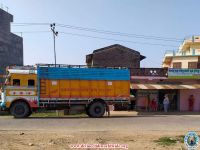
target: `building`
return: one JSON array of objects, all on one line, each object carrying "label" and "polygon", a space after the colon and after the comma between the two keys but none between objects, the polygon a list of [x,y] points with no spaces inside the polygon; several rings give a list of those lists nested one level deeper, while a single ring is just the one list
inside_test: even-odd
[{"label": "building", "polygon": [[146,57],[140,54],[140,52],[134,50],[118,44],[116,44],[110,46],[98,49],[93,51],[93,53],[86,56],[86,60],[87,66],[92,66],[111,67],[121,67],[136,68],[140,68],[140,61],[146,58]]},{"label": "building", "polygon": [[[194,107],[193,111],[200,111],[200,98],[199,100],[200,94],[200,36],[194,36],[192,37],[184,40],[177,51],[166,51],[163,61],[163,68],[168,68],[167,79],[164,80],[164,84],[161,85],[165,86],[165,90],[166,89],[170,88],[168,92],[166,91],[171,97],[172,100],[175,95],[178,110],[181,111],[188,111],[189,109],[189,103],[188,101],[191,94],[195,97]],[[169,83],[171,83],[170,85],[169,87]]]},{"label": "building", "polygon": [[146,77],[146,79],[143,79],[132,76],[131,85],[131,89],[135,95],[136,99],[136,105],[138,110],[150,110],[150,104],[152,99],[156,99],[158,107],[157,111],[163,111],[163,105],[164,95],[167,94],[169,98],[170,102],[170,105],[169,110],[172,111],[189,111],[189,106],[188,102],[189,96],[193,94],[195,98],[195,102],[193,111],[200,111],[200,98],[199,100],[200,94],[200,81],[198,80],[190,80],[186,79],[182,76],[184,78],[180,79],[171,79],[166,77],[166,79],[160,77],[160,80],[158,76],[155,80],[154,77]]},{"label": "building", "polygon": [[200,36],[192,36],[194,37],[184,40],[183,42],[180,46],[178,51],[166,51],[163,61],[163,67],[172,68],[178,68],[176,69],[184,68],[195,69],[200,68]]},{"label": "building", "polygon": [[167,94],[169,98],[170,102],[169,109],[171,111],[189,111],[189,98],[192,94],[195,99],[193,109],[193,111],[200,112],[200,69],[199,65],[200,61],[200,36],[195,36],[191,38],[186,40],[180,45],[180,46],[178,51],[167,51],[164,57],[163,62],[163,68],[147,68],[133,69],[131,77],[131,88],[136,98],[136,108],[144,110],[151,110],[151,100],[156,98],[157,103],[157,107],[158,111],[163,111],[163,103],[164,95]]},{"label": "building", "polygon": [[[13,22],[13,16],[7,12],[1,9],[0,10],[0,76],[2,77],[2,74],[5,74],[5,70],[6,66],[17,65],[23,65],[23,39],[20,37],[12,33],[11,32],[11,28],[10,23]],[[2,78],[0,80],[1,80],[0,83],[2,80]]]}]

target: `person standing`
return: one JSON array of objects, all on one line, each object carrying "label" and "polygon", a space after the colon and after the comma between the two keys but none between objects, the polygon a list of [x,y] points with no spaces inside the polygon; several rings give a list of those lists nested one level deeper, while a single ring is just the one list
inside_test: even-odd
[{"label": "person standing", "polygon": [[164,109],[165,112],[169,111],[168,110],[169,103],[169,99],[167,94],[165,94],[165,96],[163,97],[165,97],[163,101]]},{"label": "person standing", "polygon": [[151,110],[153,111],[157,111],[157,103],[154,97],[153,100],[152,98],[150,105],[151,103],[150,107],[151,105]]},{"label": "person standing", "polygon": [[194,104],[195,100],[194,95],[190,95],[189,99],[188,100],[189,107],[189,111],[193,111]]}]

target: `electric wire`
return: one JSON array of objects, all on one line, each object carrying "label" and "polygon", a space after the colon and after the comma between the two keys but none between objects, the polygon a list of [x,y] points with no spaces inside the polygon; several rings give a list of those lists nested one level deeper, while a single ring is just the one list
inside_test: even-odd
[{"label": "electric wire", "polygon": [[141,42],[132,41],[126,40],[122,40],[110,38],[106,38],[102,37],[93,36],[82,34],[73,33],[69,32],[59,32],[59,33],[75,36],[84,37],[98,39],[107,40],[121,42],[125,42],[137,44],[151,45],[160,46],[177,47],[178,46],[173,45],[159,44],[155,43]]},{"label": "electric wire", "polygon": [[[94,28],[88,28],[77,26],[62,24],[56,24],[56,26],[66,28],[75,30],[79,30],[89,32],[93,32],[103,34],[113,35],[122,36],[133,38],[140,38],[145,39],[158,40],[162,41],[177,42],[181,42],[184,40],[182,39],[174,38],[164,37],[156,36],[152,36],[140,34],[133,34],[127,33],[117,32],[106,30],[102,30]],[[14,23],[11,25],[16,26],[33,26],[37,25],[35,26],[42,25],[50,25],[50,23]]]}]

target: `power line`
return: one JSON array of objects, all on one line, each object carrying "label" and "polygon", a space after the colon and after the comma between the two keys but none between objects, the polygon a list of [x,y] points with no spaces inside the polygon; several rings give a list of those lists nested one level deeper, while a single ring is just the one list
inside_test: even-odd
[{"label": "power line", "polygon": [[[184,40],[182,39],[174,38],[155,36],[151,36],[139,34],[133,34],[118,32],[106,30],[102,30],[93,28],[88,28],[77,26],[61,24],[55,24],[59,27],[61,27],[75,30],[79,30],[89,32],[93,32],[103,34],[114,35],[127,37],[134,38],[146,39],[155,40],[165,41],[172,42],[181,42]],[[49,23],[13,23],[14,26],[33,26],[37,25],[35,26],[42,25],[49,25]]]},{"label": "power line", "polygon": [[[68,32],[60,32],[59,30],[59,33],[69,35],[83,37],[96,39],[107,40],[111,41],[124,42],[132,43],[137,44],[151,45],[158,46],[163,46],[174,47],[178,47],[174,45],[162,44],[155,43],[143,42],[139,42],[127,40],[123,40],[111,38],[107,38],[95,36],[88,35],[84,34],[80,34]],[[19,32],[19,31],[17,32],[13,32],[13,33],[24,34],[28,34],[43,33],[49,33],[52,31],[23,31]]]},{"label": "power line", "polygon": [[15,34],[20,34],[21,37],[23,37],[23,34],[29,34],[42,33],[50,33],[50,31],[22,31],[24,32],[20,31],[16,31],[18,32],[11,32]]},{"label": "power line", "polygon": [[184,40],[180,39],[174,38],[169,38],[154,36],[141,35],[137,34],[133,34],[118,32],[111,31],[105,30],[101,30],[92,28],[88,28],[73,26],[69,25],[57,24],[57,26],[71,29],[86,31],[99,33],[104,34],[115,35],[119,36],[123,36],[137,38],[148,39],[157,40],[166,41],[177,42],[181,42]]},{"label": "power line", "polygon": [[12,23],[12,26],[35,26],[46,25],[50,25],[50,23]]},{"label": "power line", "polygon": [[107,38],[94,36],[87,35],[83,34],[79,34],[67,32],[60,32],[58,33],[65,34],[75,36],[83,37],[92,38],[106,40],[114,41],[121,42],[125,42],[139,44],[150,45],[163,46],[176,47],[178,46],[172,45],[160,44],[154,43],[142,42],[138,42],[126,40],[120,40],[111,38]]},{"label": "power line", "polygon": [[16,34],[20,33],[18,34],[22,33],[25,34],[23,33],[28,34],[31,33],[29,34],[36,33],[50,33],[52,31],[18,31],[14,32],[11,32]]}]

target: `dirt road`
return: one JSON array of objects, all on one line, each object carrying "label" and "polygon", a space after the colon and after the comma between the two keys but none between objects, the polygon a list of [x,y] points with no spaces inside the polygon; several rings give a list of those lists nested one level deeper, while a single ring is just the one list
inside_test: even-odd
[{"label": "dirt road", "polygon": [[14,119],[11,117],[0,117],[0,149],[14,149],[12,150],[19,149],[70,149],[68,145],[75,144],[87,144],[85,143],[94,144],[124,144],[128,145],[128,148],[132,150],[136,149],[180,149],[180,150],[184,147],[182,143],[177,143],[171,146],[164,146],[157,143],[154,141],[165,136],[175,138],[181,135],[185,135],[189,131],[195,131],[200,134],[200,115],[162,115],[132,116],[129,114],[128,116],[118,117],[116,116],[108,118],[102,118],[98,119],[92,118],[38,118],[18,119]]}]

